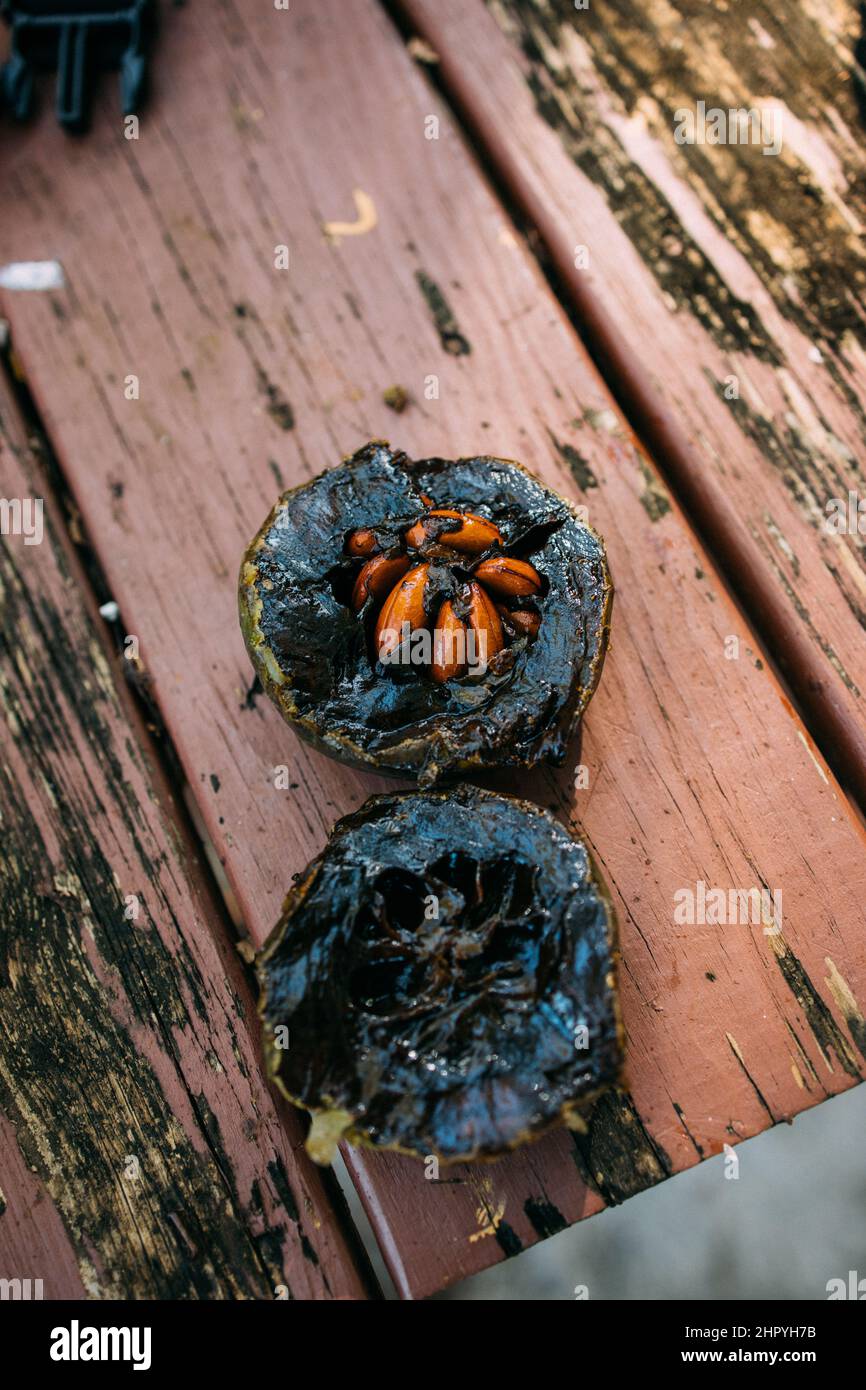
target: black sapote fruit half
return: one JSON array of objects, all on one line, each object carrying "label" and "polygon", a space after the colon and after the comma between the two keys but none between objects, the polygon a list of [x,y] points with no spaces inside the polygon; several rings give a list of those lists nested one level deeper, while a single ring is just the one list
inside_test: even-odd
[{"label": "black sapote fruit half", "polygon": [[239,610],[246,643],[263,688],[299,734],[323,751],[348,762],[418,779],[423,787],[473,768],[563,761],[571,735],[597,684],[607,645],[613,592],[602,541],[571,506],[516,463],[491,457],[413,460],[382,442],[372,442],[340,465],[282,496],[245,554],[240,575]]},{"label": "black sapote fruit half", "polygon": [[615,984],[616,928],[610,897],[585,847],[547,813],[526,802],[463,785],[456,789],[375,796],[335,826],[325,850],[297,877],[278,924],[257,960],[268,1072],[288,1098],[314,1115],[306,1147],[315,1161],[329,1163],[340,1139],[453,1161],[496,1157],[561,1122],[580,1127],[580,1108],[621,1078],[623,1044]]}]

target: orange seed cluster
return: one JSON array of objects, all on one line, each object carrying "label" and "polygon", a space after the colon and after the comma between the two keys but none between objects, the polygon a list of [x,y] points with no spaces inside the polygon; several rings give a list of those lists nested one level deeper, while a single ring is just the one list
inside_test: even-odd
[{"label": "orange seed cluster", "polygon": [[[484,653],[485,665],[506,645],[506,638],[535,638],[542,619],[534,609],[519,606],[522,600],[537,598],[542,588],[541,577],[530,563],[494,550],[504,544],[500,528],[484,517],[447,508],[433,508],[406,531],[403,538],[409,550],[420,551],[431,542],[436,543],[438,559],[474,564],[459,605],[464,616],[460,616],[451,597],[444,600],[438,608],[433,627],[430,669],[433,680],[440,684],[467,674],[467,639],[471,634],[475,650]],[[351,594],[351,608],[357,613],[370,598],[378,611],[375,627],[375,648],[380,660],[386,660],[406,634],[428,627],[426,602],[430,565],[426,558],[415,564],[408,552],[383,553],[372,528],[361,528],[352,532],[346,543],[346,554],[363,562],[357,574]],[[474,557],[486,555],[475,564]]]}]

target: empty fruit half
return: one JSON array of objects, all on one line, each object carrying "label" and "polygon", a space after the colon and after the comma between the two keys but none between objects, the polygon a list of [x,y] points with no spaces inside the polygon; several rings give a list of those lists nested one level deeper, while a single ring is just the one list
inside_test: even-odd
[{"label": "empty fruit half", "polygon": [[581,1108],[621,1078],[623,1044],[616,990],[616,925],[610,897],[585,847],[547,813],[526,802],[463,785],[460,789],[377,796],[336,825],[325,849],[295,881],[279,923],[257,960],[268,1072],[291,1102],[312,1112],[307,1148],[316,1162],[329,1163],[340,1139],[451,1161],[496,1157],[559,1123],[580,1124]]}]

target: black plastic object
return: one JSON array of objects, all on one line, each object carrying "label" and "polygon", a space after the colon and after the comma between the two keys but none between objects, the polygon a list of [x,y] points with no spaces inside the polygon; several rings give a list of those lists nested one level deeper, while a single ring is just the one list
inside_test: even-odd
[{"label": "black plastic object", "polygon": [[155,7],[152,0],[133,0],[127,4],[107,0],[0,0],[0,15],[11,28],[11,55],[0,71],[1,102],[18,121],[31,115],[34,99],[34,77],[37,72],[57,72],[56,112],[59,123],[69,131],[80,132],[88,128],[93,80],[100,70],[119,70],[121,103],[124,116],[134,113],[142,98],[146,73],[146,51]]}]

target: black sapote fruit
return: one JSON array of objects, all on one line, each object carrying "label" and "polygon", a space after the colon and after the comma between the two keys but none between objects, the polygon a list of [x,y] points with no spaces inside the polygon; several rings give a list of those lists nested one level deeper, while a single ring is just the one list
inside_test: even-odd
[{"label": "black sapote fruit", "polygon": [[492,1158],[562,1122],[580,1126],[580,1108],[620,1079],[624,1051],[615,984],[616,924],[610,897],[584,845],[533,804],[463,785],[457,789],[375,796],[335,826],[325,850],[297,877],[278,924],[257,960],[268,1072],[289,1100],[313,1113],[307,1148],[316,1161],[328,1163],[340,1139],[451,1161]]},{"label": "black sapote fruit", "polygon": [[248,649],[263,687],[298,733],[323,751],[348,762],[418,779],[423,787],[473,768],[563,762],[570,737],[597,684],[607,645],[613,592],[602,542],[571,504],[546,488],[518,463],[491,457],[413,460],[382,442],[372,442],[340,465],[282,496],[243,557],[239,590],[240,619]]}]

